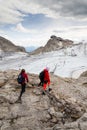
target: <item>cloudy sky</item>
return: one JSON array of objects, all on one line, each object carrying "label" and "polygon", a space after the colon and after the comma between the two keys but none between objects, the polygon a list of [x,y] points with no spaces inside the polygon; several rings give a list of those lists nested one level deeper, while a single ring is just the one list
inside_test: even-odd
[{"label": "cloudy sky", "polygon": [[83,40],[87,41],[87,0],[0,0],[0,36],[2,36],[12,41],[17,45],[28,46],[34,45],[35,46],[40,46],[45,45],[47,41],[50,37],[52,35],[56,35],[56,36],[77,41]]}]

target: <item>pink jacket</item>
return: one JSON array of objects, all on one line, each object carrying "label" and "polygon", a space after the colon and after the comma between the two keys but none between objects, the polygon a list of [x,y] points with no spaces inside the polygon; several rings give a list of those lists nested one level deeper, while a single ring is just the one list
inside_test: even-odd
[{"label": "pink jacket", "polygon": [[24,80],[22,84],[23,84],[27,81],[28,83],[29,79],[28,81],[28,75],[24,72],[22,72],[22,76],[24,77]]}]

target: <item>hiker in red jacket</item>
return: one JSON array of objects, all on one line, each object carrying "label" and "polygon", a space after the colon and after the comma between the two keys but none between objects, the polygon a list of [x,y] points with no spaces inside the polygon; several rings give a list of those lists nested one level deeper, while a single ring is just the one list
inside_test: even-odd
[{"label": "hiker in red jacket", "polygon": [[[47,85],[49,87],[50,86],[50,82],[49,69],[47,66],[44,70],[44,76],[43,89],[44,90],[42,94],[45,94],[45,92],[47,88]],[[49,88],[48,87],[49,91],[53,90],[50,88]]]},{"label": "hiker in red jacket", "polygon": [[28,76],[25,71],[25,69],[22,69],[20,74],[22,77],[22,82],[20,83],[21,85],[21,90],[20,95],[18,99],[19,103],[21,100],[22,95],[25,91],[26,87],[26,82],[29,82],[28,77]]}]

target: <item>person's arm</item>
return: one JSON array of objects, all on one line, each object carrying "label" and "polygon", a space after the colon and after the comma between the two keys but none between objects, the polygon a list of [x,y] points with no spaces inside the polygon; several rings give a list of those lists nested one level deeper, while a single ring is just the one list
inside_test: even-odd
[{"label": "person's arm", "polygon": [[28,76],[29,75],[25,74],[25,78],[28,83],[29,81]]},{"label": "person's arm", "polygon": [[48,74],[48,87],[50,84],[50,78]]}]

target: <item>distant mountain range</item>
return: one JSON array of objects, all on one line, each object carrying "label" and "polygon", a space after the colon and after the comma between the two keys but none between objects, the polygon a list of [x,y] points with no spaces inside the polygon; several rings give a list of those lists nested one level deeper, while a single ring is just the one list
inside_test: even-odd
[{"label": "distant mountain range", "polygon": [[18,46],[14,45],[11,41],[7,40],[7,39],[0,36],[0,51],[3,52],[26,52],[25,48],[23,47]]},{"label": "distant mountain range", "polygon": [[37,49],[39,47],[33,46],[28,46],[30,47],[25,47],[26,52],[31,52]]},{"label": "distant mountain range", "polygon": [[7,39],[0,36],[0,51],[3,52],[29,52],[29,54],[37,54],[45,52],[49,52],[58,50],[66,48],[75,45],[73,44],[74,42],[73,41],[66,39],[65,39],[52,35],[45,46],[43,47],[38,47],[34,46],[24,47],[26,48],[14,45],[11,41],[7,40]]}]

